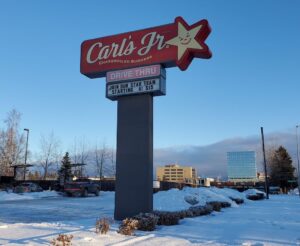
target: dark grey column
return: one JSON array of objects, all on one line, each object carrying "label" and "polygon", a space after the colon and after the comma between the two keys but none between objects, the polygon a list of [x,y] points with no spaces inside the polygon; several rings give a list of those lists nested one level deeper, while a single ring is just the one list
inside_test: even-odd
[{"label": "dark grey column", "polygon": [[153,96],[149,94],[121,97],[118,99],[117,140],[116,173],[115,209],[114,216],[116,220],[121,220],[127,217],[133,216],[141,212],[151,212],[153,208]]}]

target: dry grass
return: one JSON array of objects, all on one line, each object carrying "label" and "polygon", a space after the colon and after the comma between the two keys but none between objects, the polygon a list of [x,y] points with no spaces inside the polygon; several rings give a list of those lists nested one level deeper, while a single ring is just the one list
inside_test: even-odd
[{"label": "dry grass", "polygon": [[138,220],[133,219],[129,218],[125,218],[127,219],[123,220],[121,225],[120,225],[118,233],[125,235],[134,235],[134,231],[138,228],[138,222],[139,224]]},{"label": "dry grass", "polygon": [[107,218],[101,218],[96,220],[96,233],[99,234],[99,233],[101,234],[105,234],[109,231],[110,227],[111,219]]},{"label": "dry grass", "polygon": [[68,246],[72,245],[72,243],[73,235],[58,234],[60,235],[56,238],[52,239],[51,244],[51,245],[56,246]]}]

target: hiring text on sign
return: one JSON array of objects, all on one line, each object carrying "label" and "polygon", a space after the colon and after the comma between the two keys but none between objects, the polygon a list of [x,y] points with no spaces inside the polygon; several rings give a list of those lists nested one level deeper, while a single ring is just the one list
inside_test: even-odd
[{"label": "hiring text on sign", "polygon": [[160,79],[156,78],[157,79],[151,79],[139,81],[126,82],[108,85],[107,90],[107,95],[110,96],[120,96],[124,95],[137,94],[147,92],[151,92],[155,91],[160,90]]}]

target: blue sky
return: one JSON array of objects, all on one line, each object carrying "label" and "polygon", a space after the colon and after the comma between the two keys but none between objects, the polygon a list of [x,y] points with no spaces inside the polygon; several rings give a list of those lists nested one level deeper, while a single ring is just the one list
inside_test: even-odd
[{"label": "blue sky", "polygon": [[213,31],[206,41],[214,56],[209,60],[195,59],[187,71],[183,72],[176,68],[167,69],[167,95],[163,97],[156,97],[154,104],[154,148],[163,148],[192,145],[199,146],[209,145],[225,139],[258,135],[262,125],[268,133],[287,131],[292,133],[296,124],[300,123],[299,108],[300,74],[299,69],[300,45],[300,2],[295,0],[217,1],[153,1],[149,2],[135,1],[16,1],[0,1],[0,128],[8,110],[15,108],[22,113],[22,127],[30,128],[30,145],[33,150],[37,150],[41,134],[48,134],[52,131],[61,141],[66,151],[76,138],[83,138],[92,143],[105,140],[108,145],[116,146],[116,115],[117,103],[105,98],[105,79],[90,79],[80,74],[79,67],[81,42],[88,39],[172,23],[176,16],[182,16],[190,25],[202,19],[208,19]]}]

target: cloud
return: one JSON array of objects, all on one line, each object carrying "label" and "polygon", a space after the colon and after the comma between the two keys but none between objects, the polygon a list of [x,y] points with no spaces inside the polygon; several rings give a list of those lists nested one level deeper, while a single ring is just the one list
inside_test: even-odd
[{"label": "cloud", "polygon": [[[164,148],[159,148],[154,150],[154,167],[163,165],[176,163],[185,166],[192,166],[196,168],[199,176],[218,177],[227,178],[227,151],[242,151],[251,150],[256,151],[257,155],[256,160],[258,171],[262,170],[262,162],[263,164],[261,136],[256,136],[250,136],[243,138],[236,138],[228,139],[206,146],[179,146]],[[267,134],[265,136],[265,147],[267,152],[271,148],[278,147],[281,145],[287,149],[293,160],[294,166],[297,166],[296,149],[296,138],[295,133],[290,131],[286,132],[278,132]]]}]

